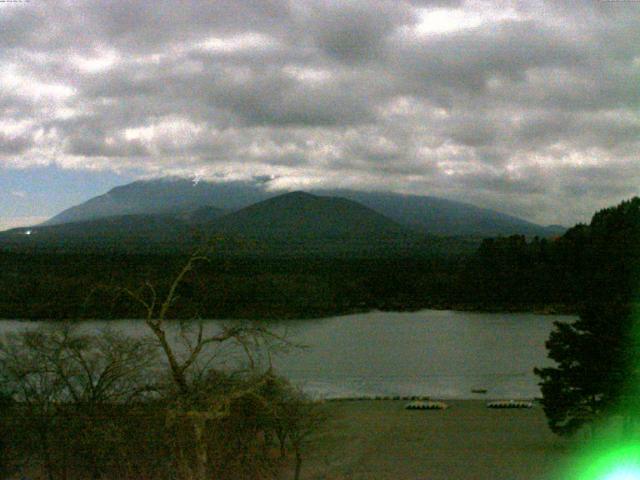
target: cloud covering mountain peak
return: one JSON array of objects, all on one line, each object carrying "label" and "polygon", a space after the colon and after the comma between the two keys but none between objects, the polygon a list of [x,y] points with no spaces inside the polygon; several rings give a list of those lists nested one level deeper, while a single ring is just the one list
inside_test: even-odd
[{"label": "cloud covering mountain peak", "polygon": [[164,0],[8,3],[0,5],[0,88],[0,165],[11,170],[51,164],[62,168],[117,172],[135,171],[141,177],[180,175],[209,179],[248,180],[258,176],[273,178],[273,187],[291,189],[312,187],[374,189],[445,196],[495,208],[542,223],[571,223],[596,209],[636,193],[640,172],[637,156],[640,128],[639,57],[640,5],[633,2],[456,1],[358,0],[351,2],[301,0],[193,1],[179,3]]}]

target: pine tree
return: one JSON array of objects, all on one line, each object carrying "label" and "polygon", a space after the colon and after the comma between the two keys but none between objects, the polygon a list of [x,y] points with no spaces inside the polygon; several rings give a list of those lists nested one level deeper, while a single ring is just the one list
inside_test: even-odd
[{"label": "pine tree", "polygon": [[636,399],[640,399],[640,357],[637,338],[640,331],[637,326],[634,304],[637,300],[640,265],[640,199],[636,197],[617,206],[603,210],[595,214],[589,227],[581,228],[580,245],[575,246],[574,254],[579,254],[582,266],[578,275],[580,295],[584,300],[579,319],[569,324],[557,322],[546,344],[550,358],[557,363],[556,367],[535,369],[535,373],[541,377],[542,402],[551,430],[559,434],[571,434],[584,425],[591,424],[607,414],[622,414],[627,421],[634,419],[639,411]]},{"label": "pine tree", "polygon": [[557,362],[557,367],[535,369],[535,373],[541,377],[542,403],[551,430],[562,435],[572,434],[584,425],[592,423],[606,415],[614,413],[631,414],[629,400],[633,397],[634,381],[637,376],[634,369],[638,361],[634,335],[634,322],[629,303],[609,304],[600,303],[588,305],[574,323],[555,322],[555,328],[546,344],[550,358]]}]

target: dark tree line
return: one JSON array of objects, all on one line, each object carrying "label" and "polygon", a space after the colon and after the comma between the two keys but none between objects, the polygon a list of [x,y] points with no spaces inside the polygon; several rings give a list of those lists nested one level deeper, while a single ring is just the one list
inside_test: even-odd
[{"label": "dark tree line", "polygon": [[[423,308],[427,305],[446,307],[452,300],[457,267],[461,260],[456,258],[380,258],[362,259],[304,258],[288,259],[257,256],[247,257],[212,258],[210,262],[196,266],[194,272],[180,285],[179,298],[170,313],[173,318],[189,319],[196,315],[206,318],[240,318],[271,319],[320,317],[373,309],[398,310]],[[179,255],[97,255],[0,252],[0,318],[49,319],[82,318],[144,318],[144,308],[116,292],[116,287],[124,286],[133,290],[148,281],[160,290],[168,288],[168,278],[179,271],[187,258]]]},{"label": "dark tree line", "polygon": [[553,239],[533,239],[528,241],[522,236],[515,236],[484,240],[475,255],[470,259],[460,280],[460,296],[466,302],[486,305],[488,309],[502,309],[525,310],[535,307],[558,306],[561,310],[578,313],[585,305],[599,301],[611,302],[615,296],[623,301],[635,292],[638,267],[638,220],[637,215],[640,199],[635,198],[616,207],[609,208],[596,213],[589,225],[580,224],[573,227],[560,237]]},{"label": "dark tree line", "polygon": [[478,250],[467,263],[460,280],[461,298],[466,302],[485,305],[490,309],[525,310],[548,307],[555,307],[561,311],[578,312],[583,304],[602,292],[599,286],[603,281],[610,285],[612,281],[619,286],[627,284],[627,279],[604,274],[602,268],[608,268],[609,259],[614,260],[599,244],[606,244],[597,226],[599,216],[596,215],[591,225],[578,224],[559,237],[551,239],[534,238],[528,241],[523,235],[483,240]]},{"label": "dark tree line", "polygon": [[640,416],[640,330],[638,322],[638,293],[640,265],[640,199],[634,198],[617,206],[603,210],[595,214],[590,225],[577,227],[566,235],[559,246],[574,252],[573,265],[581,305],[579,319],[571,323],[557,323],[547,343],[550,358],[556,361],[557,366],[535,370],[542,380],[543,405],[551,430],[562,435],[573,434],[585,425],[594,425],[611,415],[622,415],[626,435],[633,435],[634,425]]}]

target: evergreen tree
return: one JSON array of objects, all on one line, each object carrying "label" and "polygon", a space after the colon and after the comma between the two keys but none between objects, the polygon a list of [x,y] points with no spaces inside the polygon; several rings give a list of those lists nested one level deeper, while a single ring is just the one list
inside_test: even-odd
[{"label": "evergreen tree", "polygon": [[550,358],[557,363],[556,367],[535,369],[535,373],[542,378],[543,405],[551,430],[559,434],[571,434],[583,426],[612,413],[622,414],[627,420],[636,418],[638,410],[635,399],[640,398],[639,374],[640,360],[637,337],[639,333],[634,307],[638,291],[638,274],[640,270],[640,199],[636,197],[617,206],[603,210],[595,214],[590,225],[567,232],[565,244],[579,256],[580,274],[574,277],[578,283],[583,304],[579,319],[569,324],[557,322],[546,344]]},{"label": "evergreen tree", "polygon": [[542,403],[551,430],[562,435],[572,434],[584,425],[592,423],[605,415],[615,413],[631,414],[630,405],[624,400],[631,397],[637,377],[634,367],[639,361],[634,334],[634,320],[629,304],[611,304],[599,303],[590,305],[583,310],[579,319],[572,323],[555,322],[555,328],[546,344],[550,358],[557,362],[557,367],[535,369],[535,373],[541,377]]}]

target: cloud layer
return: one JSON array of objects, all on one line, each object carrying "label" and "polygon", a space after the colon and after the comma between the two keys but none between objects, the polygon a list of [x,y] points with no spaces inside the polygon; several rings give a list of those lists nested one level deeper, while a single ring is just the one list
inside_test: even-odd
[{"label": "cloud layer", "polygon": [[54,164],[71,169],[236,179],[269,176],[273,187],[339,186],[445,196],[494,208],[543,223],[584,221],[593,210],[638,193],[640,126],[640,2],[356,0],[350,2],[301,0],[111,1],[0,3],[0,164],[6,168],[24,168]]}]

